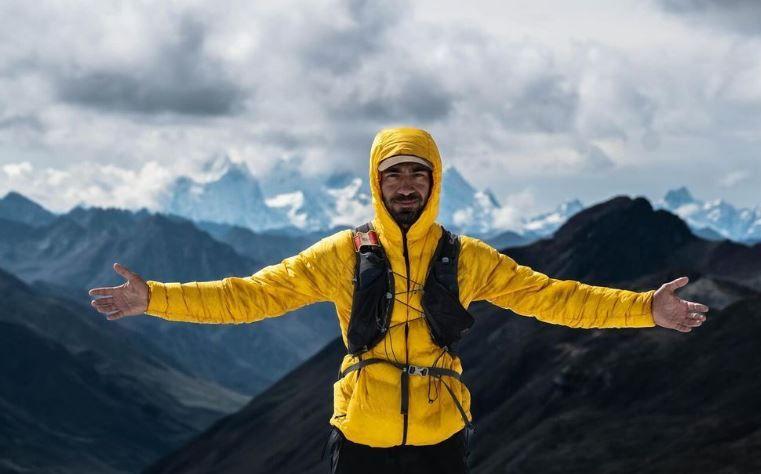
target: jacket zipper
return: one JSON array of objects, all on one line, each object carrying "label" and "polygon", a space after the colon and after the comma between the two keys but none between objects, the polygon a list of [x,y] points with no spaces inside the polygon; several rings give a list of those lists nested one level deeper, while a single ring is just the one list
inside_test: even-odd
[{"label": "jacket zipper", "polygon": [[[406,406],[403,406],[403,430],[402,445],[406,444],[408,425],[408,414],[409,390],[408,379],[409,375],[406,370],[402,375],[403,383],[401,384],[402,390],[408,393],[402,393],[402,398],[407,400]],[[410,268],[406,232],[403,232],[403,253],[405,261],[406,273],[406,298],[409,299],[410,283]],[[405,320],[405,365],[409,365],[408,340],[409,329],[407,320]],[[408,306],[406,311],[409,311]]]}]

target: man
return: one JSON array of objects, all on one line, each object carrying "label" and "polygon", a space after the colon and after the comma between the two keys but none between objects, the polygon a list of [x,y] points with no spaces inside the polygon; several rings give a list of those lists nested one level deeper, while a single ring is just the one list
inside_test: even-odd
[{"label": "man", "polygon": [[[470,393],[458,377],[462,370],[460,358],[446,345],[438,344],[431,325],[433,315],[424,312],[424,293],[431,297],[427,284],[430,264],[444,230],[435,221],[438,212],[442,178],[442,165],[437,146],[428,132],[414,128],[389,128],[379,131],[371,147],[369,176],[375,215],[371,232],[364,233],[358,241],[383,250],[393,278],[393,292],[382,293],[392,300],[390,319],[376,344],[345,355],[340,368],[341,376],[335,384],[330,453],[332,472],[367,474],[373,472],[412,472],[467,473],[467,434],[471,426]],[[353,317],[351,305],[365,302],[355,298],[355,269],[358,259],[353,230],[344,230],[325,238],[296,255],[245,278],[232,277],[210,282],[171,283],[148,282],[116,263],[113,268],[128,281],[119,287],[91,289],[89,294],[106,296],[91,303],[110,319],[146,313],[170,320],[209,323],[246,323],[276,316],[317,301],[334,301],[345,346],[350,347],[349,324]],[[472,301],[483,300],[550,323],[582,328],[665,327],[687,332],[704,322],[707,306],[679,299],[673,292],[687,283],[686,276],[665,284],[656,291],[639,292],[592,286],[575,281],[557,280],[523,266],[477,239],[459,235],[459,253],[456,261],[456,296],[453,305],[467,308]],[[371,359],[385,363],[367,363]]]}]

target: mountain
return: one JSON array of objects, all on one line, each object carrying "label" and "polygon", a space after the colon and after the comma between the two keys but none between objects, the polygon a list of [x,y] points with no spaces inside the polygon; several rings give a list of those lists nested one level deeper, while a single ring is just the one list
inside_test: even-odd
[{"label": "mountain", "polygon": [[[204,181],[183,177],[177,179],[163,200],[163,211],[198,221],[244,227],[256,232],[280,229],[299,229],[303,232],[325,231],[332,228],[358,225],[370,219],[373,213],[369,186],[366,179],[341,171],[318,176],[305,176],[299,171],[300,162],[278,160],[268,174],[259,178],[252,175],[244,163],[236,163],[226,157],[216,157],[202,166]],[[479,235],[499,232],[505,230],[494,228],[495,214],[501,206],[491,191],[478,191],[469,184],[455,167],[449,166],[443,171],[443,184],[439,220],[444,225],[457,232]],[[297,233],[287,231],[291,236]]]},{"label": "mountain", "polygon": [[455,232],[476,235],[482,235],[493,231],[494,214],[501,206],[490,190],[478,191],[469,184],[454,166],[446,166],[443,172],[441,197],[438,221]]},{"label": "mountain", "polygon": [[267,205],[258,181],[250,172],[244,163],[235,163],[229,160],[221,164],[215,163],[206,168],[223,167],[221,176],[208,182],[198,182],[188,177],[180,177],[173,184],[164,200],[162,210],[167,213],[175,214],[196,221],[204,220],[246,226],[256,230],[284,227],[291,223],[287,214],[278,208]]},{"label": "mountain", "polygon": [[10,191],[0,201],[0,219],[24,223],[33,226],[38,226],[47,224],[55,219],[55,215],[38,204],[15,191]]},{"label": "mountain", "polygon": [[[688,335],[661,328],[581,330],[546,324],[479,301],[469,307],[477,322],[461,344],[465,382],[470,389],[476,426],[470,463],[473,473],[523,472],[527,473],[606,472],[758,472],[761,468],[761,413],[756,408],[756,394],[761,390],[760,345],[761,331],[761,244],[751,247],[730,242],[709,242],[695,237],[678,217],[664,210],[656,210],[643,198],[617,197],[577,213],[550,238],[504,251],[518,262],[553,276],[641,291],[655,287],[686,273],[692,282],[677,292],[681,297],[708,303],[711,309],[707,323]],[[327,435],[334,375],[345,349],[339,338],[235,413],[228,416],[190,442],[147,469],[148,473],[319,473],[327,470],[327,460],[320,460],[320,451]]]},{"label": "mountain", "polygon": [[253,259],[265,265],[277,263],[299,252],[315,242],[342,229],[341,227],[335,227],[324,231],[306,232],[296,232],[292,234],[281,234],[279,230],[277,234],[262,232],[254,232],[247,228],[238,226],[203,221],[195,223],[198,228],[207,232],[218,241],[228,244],[239,254]]},{"label": "mountain", "polygon": [[167,355],[129,330],[93,316],[88,307],[47,295],[0,269],[0,296],[4,302],[0,317],[0,404],[3,408],[0,417],[0,472],[68,473],[91,472],[133,472],[156,459],[159,454],[175,447],[207,427],[217,418],[242,406],[248,398],[166,364]]},{"label": "mountain", "polygon": [[754,208],[737,208],[722,199],[718,199],[705,202],[694,198],[685,186],[680,188],[668,191],[661,200],[656,201],[655,207],[668,210],[684,219],[697,235],[718,240],[726,238],[731,240],[750,244],[761,241],[761,205]]},{"label": "mountain", "polygon": [[[511,249],[510,254],[518,261],[539,269],[559,278],[576,277],[593,284],[601,283],[614,284],[637,281],[644,284],[643,275],[655,275],[660,279],[667,268],[683,275],[693,271],[697,275],[721,278],[761,292],[761,243],[751,247],[726,240],[720,242],[708,241],[698,238],[678,216],[661,209],[655,210],[643,196],[632,199],[626,196],[619,196],[588,208],[572,217],[549,239],[540,240],[529,246]],[[648,281],[646,286],[653,286],[656,281]]]},{"label": "mountain", "polygon": [[[118,285],[124,281],[112,270],[112,263],[118,261],[145,278],[164,282],[217,280],[232,275],[246,276],[255,273],[264,264],[238,253],[228,245],[216,240],[184,218],[124,210],[77,207],[46,225],[37,227],[11,221],[0,227],[0,265],[29,282],[44,282],[57,288],[57,293],[86,305],[91,301],[86,290],[92,287]],[[339,331],[335,313],[330,305],[322,303],[277,318],[246,325],[205,325],[169,322],[153,317],[126,318],[111,323],[132,329],[171,355],[173,363],[199,377],[215,381],[238,392],[254,395],[326,344]],[[283,244],[289,252],[302,242]],[[270,247],[276,247],[279,237],[270,237]],[[93,317],[101,317],[87,306]]]},{"label": "mountain", "polygon": [[584,209],[583,204],[577,199],[573,199],[562,203],[553,210],[545,213],[525,219],[522,228],[523,235],[532,235],[544,237],[550,236],[568,220],[572,216]]},{"label": "mountain", "polygon": [[484,241],[493,247],[497,249],[509,247],[515,247],[529,244],[538,239],[532,239],[512,231],[505,231],[491,237],[484,238]]}]

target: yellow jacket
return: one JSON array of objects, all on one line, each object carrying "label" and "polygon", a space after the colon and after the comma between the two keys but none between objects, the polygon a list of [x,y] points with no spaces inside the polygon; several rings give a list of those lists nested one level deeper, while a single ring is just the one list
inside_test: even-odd
[{"label": "yellow jacket", "polygon": [[[375,217],[372,221],[395,273],[396,302],[393,306],[390,328],[382,341],[362,357],[384,358],[421,366],[439,366],[462,372],[461,359],[444,351],[433,342],[421,311],[420,291],[434,250],[442,231],[436,220],[439,206],[442,176],[442,164],[436,144],[427,132],[412,127],[380,130],[371,147],[369,174]],[[332,301],[335,305],[345,346],[352,301],[355,254],[351,230],[343,230],[323,239],[296,255],[262,269],[249,277],[228,277],[219,281],[180,283],[147,282],[152,293],[146,313],[170,320],[220,324],[252,322],[281,315],[294,309],[320,301]],[[458,277],[461,302],[466,309],[472,301],[482,300],[549,323],[582,328],[654,327],[651,306],[654,291],[639,292],[586,285],[576,281],[554,279],[520,264],[477,239],[462,235]],[[400,369],[387,364],[374,364],[351,373],[334,383],[334,411],[330,423],[340,429],[350,441],[376,447],[390,447],[402,444],[403,416],[400,412]],[[425,158],[434,165],[431,193],[423,212],[407,233],[411,289],[408,293],[402,231],[387,210],[382,200],[377,167],[382,160],[398,154],[410,154]],[[464,427],[464,422],[449,394],[426,376],[412,376],[409,380],[409,398],[407,444],[424,445],[439,443]],[[470,419],[470,393],[463,383],[450,377],[446,379]],[[341,365],[341,371],[357,362],[357,358],[346,354]],[[405,323],[409,329],[405,339]]]}]

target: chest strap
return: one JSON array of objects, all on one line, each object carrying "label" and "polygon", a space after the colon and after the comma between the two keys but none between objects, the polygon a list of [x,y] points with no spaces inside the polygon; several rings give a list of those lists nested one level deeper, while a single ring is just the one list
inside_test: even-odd
[{"label": "chest strap", "polygon": [[[446,376],[460,380],[461,375],[454,370],[441,367],[427,367],[401,363],[379,358],[368,358],[351,365],[344,370],[339,372],[339,380],[353,371],[359,370],[366,366],[379,363],[385,363],[396,367],[401,370],[401,413],[404,414],[408,412],[409,396],[409,375],[424,376],[431,376],[440,378]],[[441,381],[447,390],[456,406],[464,422],[466,427],[472,430],[473,426],[466,413],[450,386],[442,379]]]}]

